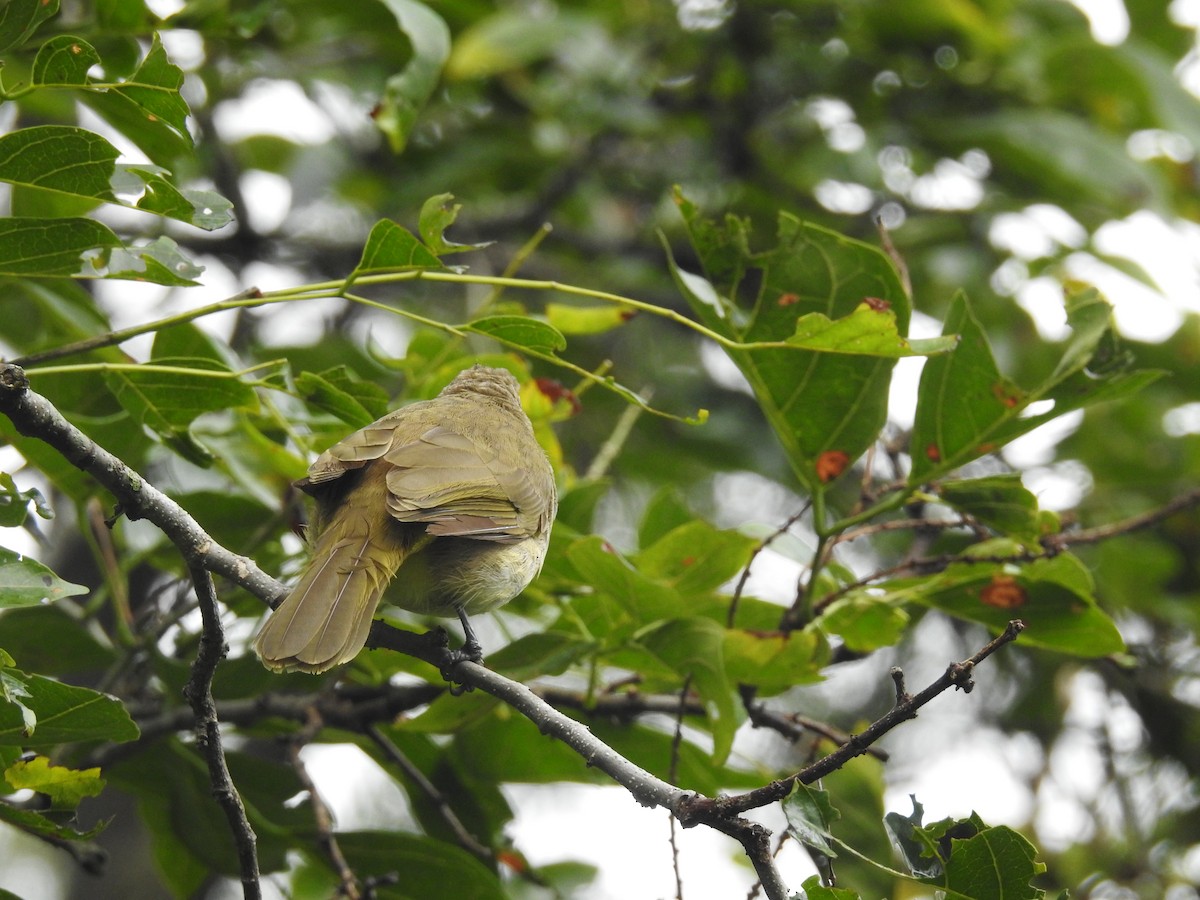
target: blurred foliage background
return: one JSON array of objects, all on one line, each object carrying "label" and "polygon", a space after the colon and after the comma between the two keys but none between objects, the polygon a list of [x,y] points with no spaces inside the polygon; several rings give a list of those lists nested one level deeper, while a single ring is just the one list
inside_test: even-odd
[{"label": "blurred foliage background", "polygon": [[[214,302],[251,286],[272,290],[338,279],[355,269],[372,223],[383,217],[414,224],[426,197],[449,192],[464,206],[447,237],[489,247],[451,260],[479,276],[508,274],[589,287],[687,312],[663,248],[688,272],[704,267],[671,194],[673,186],[712,217],[730,211],[749,220],[752,248],[771,247],[779,209],[874,245],[890,241],[912,284],[915,334],[937,334],[956,294],[967,294],[1003,372],[1022,385],[1044,379],[1063,353],[1065,284],[1093,281],[1110,295],[1139,366],[1168,372],[1129,401],[1091,407],[1035,440],[975,464],[974,475],[1020,470],[1027,486],[1069,526],[1094,527],[1158,508],[1197,485],[1200,463],[1200,234],[1196,185],[1200,124],[1197,3],[1134,0],[1094,6],[1049,0],[801,1],[625,0],[429,3],[450,36],[448,59],[410,123],[399,78],[437,37],[376,0],[196,0],[186,3],[66,2],[37,36],[80,35],[93,45],[111,82],[133,74],[157,32],[183,80],[195,151],[181,134],[121,126],[119,113],[64,90],[4,96],[3,129],[74,123],[103,131],[123,151],[171,170],[176,184],[214,191],[233,202],[236,221],[211,232],[109,206],[95,214],[121,235],[166,235],[205,270],[199,288],[7,278],[0,299],[8,358]],[[1095,897],[1194,897],[1200,869],[1197,601],[1200,597],[1200,521],[1193,508],[1151,529],[1078,549],[1128,649],[1095,661],[1015,645],[992,660],[971,698],[955,697],[889,737],[889,766],[866,760],[826,780],[844,812],[843,836],[881,860],[891,858],[877,815],[907,808],[910,789],[940,816],[980,812],[1024,831],[1050,866],[1041,885]],[[543,361],[531,370],[579,392],[582,412],[550,411],[564,485],[580,487],[566,524],[629,553],[694,515],[762,538],[802,509],[803,492],[755,397],[716,346],[668,320],[642,314],[623,323],[576,324],[565,357],[587,370],[601,366],[675,415],[711,411],[703,427],[643,413],[624,434],[625,401]],[[302,449],[321,449],[346,423],[277,401],[305,438],[293,446],[270,416],[203,420],[173,444],[151,442],[92,381],[63,371],[33,380],[76,424],[181,501],[218,540],[283,577],[295,570],[297,541],[281,538],[299,513],[285,485],[303,471]],[[26,670],[84,679],[107,690],[142,671],[178,686],[194,636],[175,594],[170,547],[134,525],[119,530],[116,562],[96,535],[94,487],[50,454],[19,447],[46,478],[19,482],[61,499],[37,556],[65,579],[92,587],[102,599],[80,620],[153,622],[178,645],[149,662],[64,621],[63,604],[0,616],[0,644]],[[347,371],[380,387],[372,402],[429,395],[464,349],[436,333],[363,306],[327,300],[229,311],[157,340],[155,357],[224,355],[245,365],[285,358],[293,372]],[[182,785],[170,757],[178,747],[116,763],[103,804],[137,805],[152,834],[160,869],[148,874],[135,861],[148,838],[121,815],[100,839],[120,862],[99,882],[64,866],[65,896],[199,892],[219,850],[187,848],[167,794],[206,795],[202,772]],[[915,610],[898,644],[867,656],[835,649],[825,681],[783,694],[783,706],[851,731],[887,708],[889,664],[904,664],[914,686],[985,640],[981,626]],[[437,773],[495,838],[513,814],[500,783],[589,777],[545,760],[486,771],[469,747],[515,739],[489,718]],[[478,311],[540,313],[563,297],[416,281],[362,291],[438,321],[467,321]],[[915,532],[877,535],[839,550],[839,563],[860,576],[919,554],[958,550],[961,535]],[[817,537],[803,521],[757,563],[750,593],[790,604]],[[918,364],[901,363],[876,466],[903,478]],[[61,197],[18,184],[9,191],[12,216],[78,215]],[[793,771],[814,751],[739,733],[766,770]],[[218,696],[249,697],[274,683],[237,651]],[[519,600],[492,633],[519,634],[550,619],[538,598]],[[844,883],[874,897],[901,890],[877,872],[847,861]],[[260,604],[230,592],[231,641],[240,652]],[[32,70],[35,44],[9,52],[2,75],[9,92]],[[397,732],[406,752],[433,766],[438,742]],[[829,501],[844,514],[857,499],[853,474]],[[717,769],[710,787],[735,786],[740,775]],[[1000,786],[988,801],[971,795],[983,779]],[[271,781],[273,794],[289,797],[299,786]],[[286,839],[262,848],[281,864]],[[365,682],[395,674],[366,664]],[[113,347],[83,359],[124,360]]]}]

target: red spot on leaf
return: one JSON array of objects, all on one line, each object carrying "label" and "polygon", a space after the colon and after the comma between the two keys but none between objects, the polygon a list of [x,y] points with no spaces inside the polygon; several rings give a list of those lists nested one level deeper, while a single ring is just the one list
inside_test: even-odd
[{"label": "red spot on leaf", "polygon": [[977,452],[985,455],[993,452],[997,446],[995,442],[986,442],[977,446]]},{"label": "red spot on leaf", "polygon": [[520,854],[510,850],[499,850],[496,854],[496,860],[497,862],[515,872],[525,872],[528,868],[527,860]]},{"label": "red spot on leaf", "polygon": [[536,378],[535,383],[539,391],[553,402],[566,401],[571,407],[572,415],[577,414],[581,411],[581,403],[575,393],[556,380],[547,378]]},{"label": "red spot on leaf", "polygon": [[70,47],[70,52],[76,55],[80,54],[83,50],[79,44],[72,44]]},{"label": "red spot on leaf", "polygon": [[983,588],[980,594],[980,601],[984,604],[998,609],[1009,610],[1023,606],[1028,600],[1027,592],[1012,576],[995,574],[990,584]]},{"label": "red spot on leaf", "polygon": [[937,462],[941,461],[941,454],[939,449],[936,444],[932,444],[927,445],[924,452],[926,456],[930,461]]},{"label": "red spot on leaf", "polygon": [[992,393],[1004,406],[1010,409],[1015,408],[1019,403],[1021,399],[1021,391],[1012,385],[999,382],[992,385]]},{"label": "red spot on leaf", "polygon": [[883,312],[889,309],[891,305],[889,301],[874,297],[864,297],[862,302],[868,305],[870,309],[879,312]]},{"label": "red spot on leaf", "polygon": [[799,302],[801,298],[798,294],[791,292],[785,292],[779,296],[776,302],[779,307],[787,307],[795,304]]},{"label": "red spot on leaf", "polygon": [[628,321],[636,316],[638,312],[637,310],[629,309],[625,309],[620,312],[620,317],[622,321]]},{"label": "red spot on leaf", "polygon": [[850,462],[850,457],[846,452],[839,450],[829,450],[820,454],[816,462],[816,473],[819,480],[824,483],[831,481],[843,472]]},{"label": "red spot on leaf", "polygon": [[681,559],[680,561],[683,566],[687,567],[695,564],[696,560],[696,556],[688,556]]}]

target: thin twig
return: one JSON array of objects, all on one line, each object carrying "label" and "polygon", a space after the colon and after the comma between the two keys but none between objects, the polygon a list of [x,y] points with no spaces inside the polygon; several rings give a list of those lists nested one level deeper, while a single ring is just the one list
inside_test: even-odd
[{"label": "thin twig", "polygon": [[236,848],[244,897],[248,900],[258,900],[262,897],[256,848],[256,836],[250,824],[240,797],[234,785],[226,763],[211,685],[216,669],[226,650],[215,591],[210,573],[198,567],[191,567],[191,575],[196,591],[202,618],[202,630],[197,655],[183,693],[194,712],[196,743],[207,763],[213,795],[226,815]]},{"label": "thin twig", "polygon": [[[755,699],[753,689],[743,685],[742,694],[743,705],[747,712],[750,723],[755,727],[767,728],[773,730],[794,743],[799,740],[807,733],[814,733],[838,745],[842,745],[850,740],[850,734],[830,724],[795,713],[779,713],[768,709],[764,703]],[[871,746],[867,753],[883,762],[889,761],[888,752]]]},{"label": "thin twig", "polygon": [[334,822],[332,814],[308,772],[300,755],[303,748],[314,739],[324,724],[315,706],[309,706],[307,725],[292,737],[289,747],[289,756],[292,767],[309,797],[316,831],[316,840],[334,869],[339,881],[339,887],[335,897],[344,897],[348,900],[361,900],[359,880],[347,862],[334,833]]},{"label": "thin twig", "polygon": [[[813,610],[818,613],[842,596],[878,581],[905,573],[930,574],[942,571],[954,564],[983,565],[999,565],[1035,561],[1064,551],[1075,545],[1087,545],[1114,538],[1153,526],[1185,510],[1200,505],[1200,487],[1180,495],[1161,507],[1119,521],[1090,529],[1065,532],[1043,536],[1037,546],[1027,546],[1014,554],[975,556],[961,553],[950,553],[913,559],[876,571],[853,582],[843,585],[822,597],[813,604]],[[949,523],[930,523],[941,526]]]},{"label": "thin twig", "polygon": [[[672,741],[668,775],[668,779],[672,784],[676,783],[679,757],[683,735],[683,722],[687,709],[687,702],[692,678],[689,673],[679,692],[678,708],[674,733]],[[669,841],[672,853],[673,870],[676,884],[676,900],[683,900],[683,889],[679,858],[679,851],[675,815],[669,815]]]},{"label": "thin twig", "polygon": [[[159,322],[148,326],[144,324],[87,338],[82,340],[33,353],[11,360],[12,364],[26,367],[118,344],[146,333],[148,327],[155,331],[164,324]],[[208,311],[217,311],[235,307],[247,301],[255,301],[263,297],[258,288],[251,287],[211,306],[190,312],[190,318],[196,318]]]},{"label": "thin twig", "polygon": [[788,795],[796,782],[810,784],[840,768],[851,759],[866,752],[872,744],[903,721],[915,718],[918,710],[952,686],[969,693],[974,685],[971,677],[975,667],[1001,647],[1015,640],[1026,626],[1019,620],[1011,620],[1004,631],[967,660],[950,664],[945,673],[916,695],[907,695],[883,716],[867,727],[861,734],[851,735],[846,743],[820,760],[795,774],[743,794],[715,799],[691,797],[679,814],[685,825],[703,822],[732,813],[741,813],[779,801]]},{"label": "thin twig", "polygon": [[744,566],[731,598],[726,617],[726,628],[733,628],[739,603],[753,565],[759,555],[773,542],[789,530],[811,507],[811,498],[802,506],[800,510],[791,516],[771,534],[761,541],[755,548]]},{"label": "thin twig", "polygon": [[446,797],[377,725],[370,725],[366,732],[387,757],[434,805],[439,815],[449,827],[462,847],[486,864],[491,865],[496,861],[493,852],[470,833],[450,805]]}]

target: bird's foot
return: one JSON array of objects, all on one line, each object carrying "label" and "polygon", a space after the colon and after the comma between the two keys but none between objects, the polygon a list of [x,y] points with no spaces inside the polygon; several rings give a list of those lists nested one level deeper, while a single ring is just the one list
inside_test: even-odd
[{"label": "bird's foot", "polygon": [[443,677],[450,685],[451,694],[457,696],[473,690],[473,686],[456,681],[454,677],[454,671],[461,662],[483,663],[482,645],[471,635],[460,649],[446,651],[446,661],[440,670]]}]

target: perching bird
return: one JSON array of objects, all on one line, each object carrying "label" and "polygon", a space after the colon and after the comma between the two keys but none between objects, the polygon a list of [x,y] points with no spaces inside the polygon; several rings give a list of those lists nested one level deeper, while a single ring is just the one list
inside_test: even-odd
[{"label": "perching bird", "polygon": [[496,608],[519,594],[541,570],[558,504],[553,471],[520,404],[518,381],[506,370],[477,365],[459,374],[436,398],[402,407],[347,437],[320,455],[296,485],[317,499],[310,534],[313,555],[296,586],[261,627],[254,646],[264,665],[272,670],[320,673],[353,659],[364,645],[379,602],[394,575],[397,583],[388,600],[414,612],[460,617],[467,638],[462,652],[478,660],[482,651],[466,617]]}]

